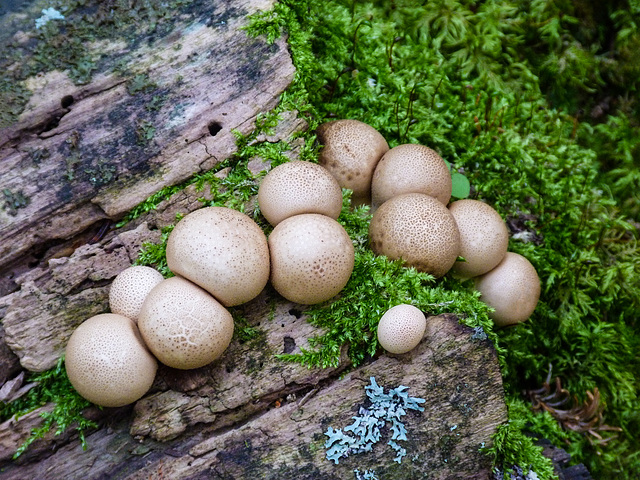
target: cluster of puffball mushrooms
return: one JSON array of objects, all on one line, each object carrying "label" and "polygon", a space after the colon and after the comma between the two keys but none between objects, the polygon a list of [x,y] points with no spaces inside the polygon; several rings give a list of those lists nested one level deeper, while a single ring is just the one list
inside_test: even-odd
[{"label": "cluster of puffball mushrooms", "polygon": [[[473,279],[483,301],[495,309],[491,318],[500,326],[522,322],[530,316],[537,303],[541,287],[535,269],[524,257],[507,251],[508,231],[498,212],[483,202],[464,199],[450,203],[452,184],[448,166],[435,151],[423,145],[405,144],[390,149],[382,135],[368,124],[355,120],[336,120],[321,125],[316,132],[323,147],[318,164],[296,160],[275,167],[263,178],[258,191],[258,205],[264,218],[274,227],[268,239],[260,227],[246,214],[224,207],[207,207],[192,212],[179,221],[168,238],[166,253],[167,265],[175,276],[167,279],[151,267],[135,266],[122,271],[112,283],[109,299],[111,313],[99,314],[83,322],[73,333],[66,348],[65,363],[70,382],[83,397],[96,404],[113,408],[135,402],[151,388],[159,362],[179,370],[203,367],[221,356],[232,340],[234,324],[228,308],[257,298],[268,282],[287,300],[306,305],[321,303],[337,295],[346,286],[354,267],[354,246],[345,229],[336,221],[342,209],[342,188],[353,190],[352,204],[371,204],[373,214],[369,231],[371,247],[376,254],[402,260],[406,265],[440,278],[450,270],[457,278]],[[392,307],[381,317],[377,331],[380,345],[391,354],[407,353],[420,343],[426,329],[426,316],[415,306],[403,304]]]}]

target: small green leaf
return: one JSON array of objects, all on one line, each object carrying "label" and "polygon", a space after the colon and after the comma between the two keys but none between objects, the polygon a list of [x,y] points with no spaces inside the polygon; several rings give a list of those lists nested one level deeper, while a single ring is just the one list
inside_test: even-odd
[{"label": "small green leaf", "polygon": [[455,171],[452,175],[452,196],[461,199],[468,197],[470,193],[470,183],[468,179],[462,174]]}]

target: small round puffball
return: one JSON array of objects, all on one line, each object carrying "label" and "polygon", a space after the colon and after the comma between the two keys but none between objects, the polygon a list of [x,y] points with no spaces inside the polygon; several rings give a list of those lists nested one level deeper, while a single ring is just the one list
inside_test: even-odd
[{"label": "small round puffball", "polygon": [[389,309],[381,318],[378,325],[377,334],[378,340],[381,346],[387,351],[391,353],[398,354],[407,353],[418,345],[423,338],[426,328],[426,318],[422,311],[412,305],[404,304],[400,304]]},{"label": "small round puffball", "polygon": [[268,241],[271,258],[271,283],[277,292],[289,301],[309,305],[321,303],[337,295],[347,284],[354,268],[355,254],[352,241],[342,225],[332,218],[319,214],[303,214],[290,217],[279,223],[270,234]]},{"label": "small round puffball", "polygon": [[157,368],[157,362],[147,348],[135,323],[129,318],[116,314],[99,314],[84,321],[72,334],[67,345],[65,355],[65,367],[70,382],[79,394],[93,403],[106,407],[117,407],[133,403],[143,396],[152,386]]},{"label": "small round puffball", "polygon": [[161,281],[149,294],[142,307],[138,324],[142,337],[150,350],[160,362],[170,367],[184,370],[202,367],[212,362],[222,355],[232,340],[234,329],[233,317],[230,312],[205,290],[186,279],[178,276]]},{"label": "small round puffball", "polygon": [[535,268],[525,257],[513,252],[507,252],[504,258],[495,268],[481,276],[475,277],[475,287],[481,294],[480,300],[496,310],[490,315],[496,325],[501,326],[512,325],[526,321],[533,313],[538,303],[541,291],[540,279]]},{"label": "small round puffball", "polygon": [[141,307],[148,293],[158,284],[163,280],[162,274],[150,267],[144,266],[133,266],[124,270],[116,277],[112,283],[109,294],[109,305],[112,313],[122,315],[131,319],[135,322],[137,322]]}]

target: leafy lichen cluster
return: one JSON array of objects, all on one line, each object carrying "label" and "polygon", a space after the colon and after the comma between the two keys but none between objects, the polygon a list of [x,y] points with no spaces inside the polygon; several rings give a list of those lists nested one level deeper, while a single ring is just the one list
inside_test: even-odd
[{"label": "leafy lichen cluster", "polygon": [[402,386],[392,389],[385,393],[384,388],[378,385],[374,377],[370,377],[370,385],[365,386],[365,391],[368,398],[368,407],[359,407],[359,416],[353,417],[354,422],[343,429],[335,430],[330,426],[325,433],[328,438],[325,444],[327,459],[338,465],[340,458],[355,454],[369,452],[382,438],[381,430],[390,422],[391,438],[387,443],[396,453],[394,461],[400,464],[403,457],[407,455],[406,449],[396,442],[407,440],[407,431],[401,417],[406,415],[408,410],[425,411],[420,405],[426,403],[424,399],[409,396],[407,392],[408,387]]}]

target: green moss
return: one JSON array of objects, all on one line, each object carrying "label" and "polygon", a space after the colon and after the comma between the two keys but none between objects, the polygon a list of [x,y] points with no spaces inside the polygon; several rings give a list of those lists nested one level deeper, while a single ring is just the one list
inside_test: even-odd
[{"label": "green moss", "polygon": [[175,275],[168,269],[166,258],[166,246],[169,236],[175,225],[171,225],[161,229],[161,238],[159,243],[155,243],[147,242],[143,243],[142,248],[138,257],[133,265],[149,266],[154,268],[162,274],[164,278],[169,278]]},{"label": "green moss", "polygon": [[493,438],[493,445],[485,451],[493,458],[494,465],[504,472],[506,478],[515,465],[521,466],[525,472],[532,470],[542,480],[557,478],[554,473],[551,460],[542,455],[542,447],[536,446],[533,438],[523,433],[525,422],[522,417],[511,415],[508,423],[499,426]]},{"label": "green moss", "polygon": [[81,413],[92,404],[80,396],[73,388],[68,380],[64,366],[64,358],[62,357],[54,368],[42,373],[29,375],[28,382],[38,383],[27,394],[15,401],[8,404],[0,402],[0,421],[6,420],[14,416],[19,417],[49,403],[54,403],[53,411],[40,414],[44,420],[42,425],[33,430],[31,436],[18,449],[14,455],[14,459],[18,457],[36,440],[44,437],[52,428],[56,427],[55,434],[58,435],[70,428],[76,429],[84,449],[86,446],[84,432],[97,427],[96,423],[84,417]]}]

